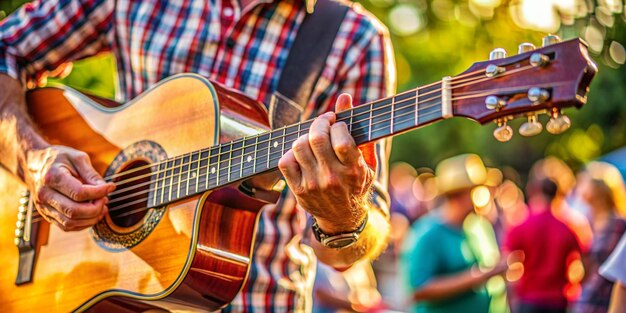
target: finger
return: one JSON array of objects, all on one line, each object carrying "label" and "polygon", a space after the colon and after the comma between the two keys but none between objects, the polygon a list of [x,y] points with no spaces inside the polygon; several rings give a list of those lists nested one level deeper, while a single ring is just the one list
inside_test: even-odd
[{"label": "finger", "polygon": [[105,198],[101,198],[95,201],[81,202],[75,202],[58,192],[53,192],[49,197],[47,204],[51,206],[55,209],[60,212],[66,217],[70,219],[88,219],[99,218],[102,214],[102,212],[105,207]]},{"label": "finger", "polygon": [[347,166],[357,163],[358,160],[361,154],[352,136],[351,136],[345,123],[339,122],[332,125],[330,131],[330,135],[332,147],[336,156],[341,163]]},{"label": "finger", "polygon": [[339,112],[347,110],[353,107],[352,103],[352,99],[351,95],[347,93],[342,93],[337,99],[335,106],[335,112]]},{"label": "finger", "polygon": [[46,174],[45,178],[45,185],[58,191],[73,200],[80,202],[90,200],[94,200],[102,198],[106,196],[112,188],[108,184],[95,186],[96,185],[88,185],[84,184],[71,174],[70,169],[63,165],[52,166]]},{"label": "finger", "polygon": [[291,150],[302,171],[314,171],[317,166],[317,161],[312,151],[309,143],[308,134],[305,134],[297,139],[293,144]]},{"label": "finger", "polygon": [[98,220],[98,218],[86,219],[76,220],[70,219],[65,216],[60,212],[48,205],[45,205],[46,215],[51,222],[61,229],[65,231],[77,231],[94,225]]},{"label": "finger", "polygon": [[288,184],[292,190],[299,187],[301,185],[302,175],[300,168],[298,164],[292,151],[290,150],[282,156],[279,161],[278,166],[281,172],[285,178]]},{"label": "finger", "polygon": [[[102,185],[106,183],[100,174],[94,169],[89,157],[86,153],[78,151],[70,155],[70,161],[74,167],[77,171],[79,176],[86,182],[91,185]],[[109,183],[109,188],[115,188],[115,185],[113,183]],[[114,190],[108,191],[110,192]]]},{"label": "finger", "polygon": [[331,124],[334,123],[335,115],[331,111],[315,119],[311,125],[309,132],[309,144],[318,164],[326,164],[337,161],[337,157],[336,157],[331,144],[330,133]]}]

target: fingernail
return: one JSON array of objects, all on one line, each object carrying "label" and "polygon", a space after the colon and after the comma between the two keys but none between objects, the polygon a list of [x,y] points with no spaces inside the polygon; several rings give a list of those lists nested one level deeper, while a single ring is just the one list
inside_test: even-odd
[{"label": "fingernail", "polygon": [[105,197],[104,199],[104,203],[107,204],[109,203],[109,201],[108,197]]},{"label": "fingernail", "polygon": [[108,189],[109,194],[110,193],[114,191],[116,187],[115,185],[110,185]]}]

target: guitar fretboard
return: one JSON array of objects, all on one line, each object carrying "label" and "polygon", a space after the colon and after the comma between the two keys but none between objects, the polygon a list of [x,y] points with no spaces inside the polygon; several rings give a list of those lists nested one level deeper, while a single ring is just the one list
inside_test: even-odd
[{"label": "guitar fretboard", "polygon": [[[277,169],[279,159],[289,150],[296,139],[308,132],[313,119],[256,135],[243,138],[172,158],[153,166],[148,201],[148,207],[157,207],[183,198],[210,190],[265,172]],[[445,81],[403,92],[395,96],[365,104],[337,113],[337,121],[346,124],[357,145],[361,145],[432,123],[446,116],[446,89]]]}]

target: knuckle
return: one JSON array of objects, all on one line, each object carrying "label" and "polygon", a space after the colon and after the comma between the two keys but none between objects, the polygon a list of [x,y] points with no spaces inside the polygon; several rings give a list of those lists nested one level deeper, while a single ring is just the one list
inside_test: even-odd
[{"label": "knuckle", "polygon": [[351,150],[351,146],[347,143],[343,142],[335,145],[335,150],[338,154],[343,155],[348,155]]},{"label": "knuckle", "polygon": [[36,192],[35,202],[38,204],[42,204],[46,202],[48,198],[49,194],[47,190],[47,188],[43,187],[44,188],[39,188]]},{"label": "knuckle", "polygon": [[341,184],[341,182],[337,175],[333,174],[328,174],[330,175],[327,175],[324,181],[325,184],[324,185],[325,189],[333,189],[339,187]]},{"label": "knuckle", "polygon": [[89,160],[89,158],[88,154],[82,151],[77,151],[75,155],[76,159],[84,161]]},{"label": "knuckle", "polygon": [[292,189],[293,193],[297,196],[301,196],[305,194],[306,192],[306,190],[304,186],[297,186],[293,188]]},{"label": "knuckle", "polygon": [[59,174],[57,169],[54,167],[50,167],[43,177],[43,184],[46,185],[51,185],[57,183]]},{"label": "knuckle", "polygon": [[318,182],[312,181],[308,181],[306,185],[306,191],[311,192],[316,192],[320,191],[320,185]]},{"label": "knuckle", "polygon": [[324,134],[315,132],[316,133],[312,133],[309,137],[309,141],[312,147],[320,147],[325,145],[328,139],[327,138]]}]

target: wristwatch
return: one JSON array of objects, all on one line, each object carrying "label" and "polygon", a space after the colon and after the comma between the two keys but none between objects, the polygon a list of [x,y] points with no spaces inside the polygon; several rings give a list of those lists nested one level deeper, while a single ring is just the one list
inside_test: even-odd
[{"label": "wristwatch", "polygon": [[367,223],[368,217],[367,212],[363,221],[359,227],[355,230],[351,232],[336,234],[327,234],[322,231],[319,226],[316,219],[313,216],[313,222],[311,226],[314,235],[317,241],[321,243],[324,246],[330,248],[339,249],[348,247],[354,244],[358,240],[360,235],[364,229]]}]

